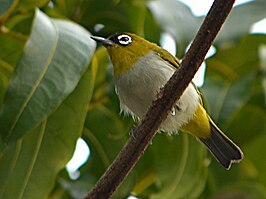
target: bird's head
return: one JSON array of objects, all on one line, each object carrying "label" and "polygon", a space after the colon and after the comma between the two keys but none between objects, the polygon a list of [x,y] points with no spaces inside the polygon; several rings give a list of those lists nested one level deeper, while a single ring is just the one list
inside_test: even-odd
[{"label": "bird's head", "polygon": [[106,47],[107,50],[111,59],[114,69],[114,75],[118,75],[122,74],[132,68],[137,61],[142,57],[146,55],[152,51],[159,48],[159,46],[140,37],[132,33],[118,33],[105,38],[96,36],[92,36],[91,38],[98,42],[102,43],[104,47]]}]

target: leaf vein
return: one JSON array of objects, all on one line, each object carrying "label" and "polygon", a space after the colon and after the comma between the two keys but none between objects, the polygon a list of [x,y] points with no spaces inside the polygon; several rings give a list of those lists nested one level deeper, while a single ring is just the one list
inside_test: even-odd
[{"label": "leaf vein", "polygon": [[55,23],[51,21],[54,27],[55,32],[56,32],[53,48],[52,48],[48,58],[39,77],[34,84],[31,91],[30,92],[27,96],[22,104],[22,105],[16,116],[14,121],[7,134],[6,138],[6,142],[8,142],[11,136],[12,132],[15,128],[17,123],[30,100],[40,84],[45,75],[54,56],[58,42],[59,36],[59,31]]},{"label": "leaf vein", "polygon": [[18,194],[18,199],[24,198],[23,197],[23,195],[26,189],[26,187],[30,178],[31,175],[36,161],[40,150],[41,145],[44,135],[46,127],[47,121],[47,119],[45,119],[41,125],[39,134],[38,139],[36,142],[35,150],[33,154],[32,158],[27,171],[24,181],[22,184],[20,191]]}]

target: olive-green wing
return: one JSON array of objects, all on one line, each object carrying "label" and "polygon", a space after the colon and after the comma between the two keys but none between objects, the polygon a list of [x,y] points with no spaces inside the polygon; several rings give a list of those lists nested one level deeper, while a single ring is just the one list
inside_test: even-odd
[{"label": "olive-green wing", "polygon": [[179,67],[180,63],[181,62],[177,59],[179,58],[177,58],[171,54],[166,50],[161,48],[157,48],[156,50],[155,48],[155,52],[159,54],[157,55],[160,55],[161,58],[169,63],[170,63],[171,67],[172,65],[175,70]]}]

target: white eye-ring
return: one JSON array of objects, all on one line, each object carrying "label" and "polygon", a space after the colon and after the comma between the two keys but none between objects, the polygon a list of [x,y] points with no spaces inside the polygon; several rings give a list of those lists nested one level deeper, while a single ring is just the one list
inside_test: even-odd
[{"label": "white eye-ring", "polygon": [[128,35],[122,34],[123,35],[119,35],[117,38],[120,44],[123,45],[130,45],[128,44],[132,43],[132,38]]}]

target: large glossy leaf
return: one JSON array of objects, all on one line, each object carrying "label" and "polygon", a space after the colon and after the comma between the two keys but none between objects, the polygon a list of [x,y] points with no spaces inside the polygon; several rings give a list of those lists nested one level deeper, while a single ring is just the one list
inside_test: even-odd
[{"label": "large glossy leaf", "polygon": [[37,127],[27,134],[14,145],[10,146],[0,161],[0,177],[1,181],[0,186],[0,198],[11,199],[27,199],[32,198],[36,199],[47,198],[54,185],[57,173],[64,167],[71,157],[73,153],[77,139],[81,134],[83,125],[87,111],[87,106],[91,97],[93,89],[93,74],[92,67],[90,67],[83,76],[75,91],[69,95],[55,112],[46,119]]},{"label": "large glossy leaf", "polygon": [[0,120],[1,134],[5,144],[14,142],[28,131],[40,124],[41,121],[55,110],[60,104],[73,90],[76,86],[81,76],[84,72],[89,62],[95,47],[95,42],[90,39],[90,34],[85,30],[79,26],[73,23],[59,20],[52,20],[37,9],[33,26],[31,36],[26,46],[22,57],[10,80],[9,87],[0,114]]},{"label": "large glossy leaf", "polygon": [[[105,170],[121,149],[124,143],[126,142],[128,134],[124,133],[130,131],[130,127],[131,122],[128,120],[123,122],[119,116],[118,111],[116,112],[109,108],[105,101],[104,104],[101,103],[88,112],[85,124],[86,129],[84,132],[85,138],[89,144],[91,151],[89,162],[90,169],[95,174],[96,178],[100,177],[101,173]],[[107,128],[100,124],[104,124],[109,127]],[[94,162],[98,162],[98,164],[93,164]]]},{"label": "large glossy leaf", "polygon": [[251,166],[253,166],[253,172],[248,173],[247,177],[257,179],[259,179],[260,184],[261,183],[263,183],[265,190],[265,197],[266,195],[266,173],[265,169],[266,165],[266,162],[264,158],[266,154],[264,151],[266,139],[266,127],[264,130],[264,134],[261,135],[254,138],[251,142],[247,144],[245,148],[246,154],[247,157],[250,162]]},{"label": "large glossy leaf", "polygon": [[[255,0],[250,2],[234,7],[228,18],[225,23],[222,27],[220,32],[218,35],[216,42],[218,42],[221,44],[227,43],[231,41],[237,40],[243,36],[241,35],[247,34],[250,30],[251,26],[256,22],[262,19],[266,18],[265,7],[266,9],[266,1],[264,0]],[[245,23],[239,23],[239,21],[243,21]]]},{"label": "large glossy leaf", "polygon": [[[242,196],[250,194],[254,196],[261,195],[265,195],[265,180],[265,171],[264,173],[265,161],[263,158],[266,154],[262,149],[266,130],[266,106],[265,102],[266,96],[265,90],[263,87],[265,76],[263,72],[263,58],[259,56],[260,49],[266,42],[266,35],[250,35],[242,38],[236,46],[218,51],[216,55],[207,60],[207,71],[203,91],[209,101],[211,115],[218,122],[220,126],[242,149],[245,156],[243,161],[238,165],[234,165],[231,173],[221,170],[216,164],[211,164],[210,171],[212,192],[217,192],[222,189],[226,189],[228,193],[234,191],[238,191]],[[250,181],[251,178],[256,183],[256,189],[252,188],[255,184],[246,186],[254,190],[252,193],[247,193],[248,188],[244,189],[242,185],[244,181]]]},{"label": "large glossy leaf", "polygon": [[[144,30],[145,16],[147,11],[145,3],[146,3],[146,0],[137,1],[111,1],[107,0],[95,1],[75,1],[69,0],[65,1],[55,0],[55,6],[53,9],[49,9],[48,12],[56,16],[59,14],[66,16],[75,21],[81,24],[92,32],[95,30],[96,34],[98,31],[94,29],[95,25],[100,24],[104,25],[104,29],[101,31],[101,35],[107,36],[116,32],[126,31],[133,32],[140,34],[144,34]],[[87,11],[90,10],[90,12]]]},{"label": "large glossy leaf", "polygon": [[[191,10],[187,6],[182,3],[175,0],[168,0],[167,3],[163,0],[159,0],[157,1],[148,1],[148,6],[156,19],[157,19],[163,29],[167,32],[172,34],[175,38],[177,42],[178,50],[181,51],[178,55],[182,55],[188,45],[195,36],[197,31],[203,20],[203,16],[194,16]],[[226,21],[219,34],[215,42],[218,44],[225,44],[221,42],[230,42],[234,41],[239,38],[244,34],[248,33],[252,24],[266,17],[265,11],[266,5],[266,1],[262,0],[256,0],[239,6],[234,7],[231,12],[229,17]],[[245,21],[245,23],[239,23],[239,21]]]},{"label": "large glossy leaf", "polygon": [[153,193],[151,197],[155,199],[160,198],[170,199],[173,198],[197,198],[202,191],[206,182],[207,176],[207,167],[206,150],[196,139],[189,135],[181,133],[180,135],[168,138],[163,135],[157,135],[156,139],[154,139],[153,143],[150,147],[153,152],[153,157],[155,169],[155,173],[157,178],[158,193]]},{"label": "large glossy leaf", "polygon": [[[266,43],[266,35],[251,35],[243,38],[240,43],[235,47],[219,51],[216,55],[207,61],[207,73],[206,82],[203,89],[209,101],[214,119],[218,120],[222,123],[230,122],[230,117],[234,117],[233,113],[244,106],[245,104],[250,103],[262,110],[265,108],[262,83],[263,79],[260,72],[261,68],[259,54],[259,48],[262,43]],[[233,54],[235,58],[231,58]]]},{"label": "large glossy leaf", "polygon": [[[82,170],[84,176],[88,170],[91,174],[91,178],[94,182],[92,186],[108,167],[112,161],[122,148],[127,139],[128,133],[130,129],[129,122],[123,122],[116,113],[112,111],[101,105],[94,109],[90,111],[86,120],[86,124],[87,128],[84,132],[85,137],[90,147],[90,156],[88,162],[84,169],[87,168],[86,171]],[[129,176],[130,181],[123,182],[122,188],[118,190],[115,194],[114,198],[123,198],[130,193],[134,181],[132,177],[133,176]],[[104,124],[109,127],[107,128],[100,124]],[[92,187],[88,187],[87,186],[88,190]]]},{"label": "large glossy leaf", "polygon": [[174,0],[168,0],[167,3],[163,0],[156,1],[148,1],[148,6],[154,16],[160,24],[164,31],[168,32],[174,36],[177,42],[178,50],[183,53],[188,44],[193,38],[197,31],[203,18],[204,17],[195,17],[191,11],[186,5],[181,2]]}]

